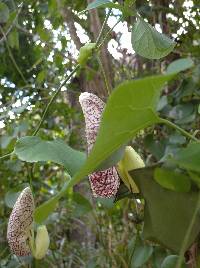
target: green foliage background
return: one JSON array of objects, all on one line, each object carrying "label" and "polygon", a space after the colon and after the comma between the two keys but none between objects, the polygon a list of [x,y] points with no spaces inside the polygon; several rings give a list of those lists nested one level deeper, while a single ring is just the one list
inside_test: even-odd
[{"label": "green foliage background", "polygon": [[[48,159],[39,159],[47,162],[28,163],[20,160],[14,155],[0,161],[0,173],[1,177],[0,192],[0,267],[23,267],[29,263],[36,267],[132,267],[145,267],[160,268],[173,267],[174,259],[166,260],[167,256],[175,253],[164,246],[144,240],[141,234],[143,228],[144,204],[127,198],[122,199],[115,203],[112,199],[94,199],[91,195],[87,177],[77,186],[67,192],[67,198],[61,198],[59,205],[46,221],[51,239],[50,248],[46,257],[41,261],[34,262],[30,257],[19,259],[10,254],[6,238],[7,223],[11,209],[19,193],[30,181],[33,185],[36,204],[42,204],[60,191],[68,178],[68,172],[72,176],[85,159],[85,155],[80,153],[78,164],[72,158],[69,164],[64,155],[60,154],[60,161],[55,161],[54,141],[52,141],[50,146],[41,141],[41,146],[49,148]],[[37,1],[29,0],[24,2],[9,0],[0,2],[0,113],[2,124],[0,146],[1,156],[9,153],[14,149],[16,140],[24,136],[31,136],[39,123],[43,109],[64,78],[76,64],[77,58],[70,48],[72,40],[77,45],[70,29],[70,21],[81,25],[92,42],[96,39],[92,31],[90,18],[88,12],[81,17],[78,13],[85,9],[89,1]],[[195,65],[183,73],[163,87],[158,107],[154,107],[161,117],[166,118],[199,137],[200,121],[199,113],[200,87],[199,38],[199,10],[198,1],[193,0],[191,9],[184,6],[185,1],[153,1],[136,1],[135,5],[140,16],[152,25],[159,24],[165,33],[177,42],[175,48],[167,57],[157,60],[140,57],[142,52],[148,53],[148,48],[141,50],[142,40],[132,40],[134,49],[138,54],[131,55],[120,46],[120,33],[111,32],[108,40],[114,39],[122,56],[120,60],[116,60],[108,52],[111,68],[107,76],[112,76],[111,87],[115,88],[126,79],[133,81],[138,78],[162,73],[171,62],[177,59],[190,57]],[[77,72],[52,105],[39,133],[42,140],[55,140],[63,150],[62,142],[81,152],[86,152],[83,117],[78,104],[78,96],[101,71],[97,60],[94,56],[89,62],[87,67]],[[161,123],[139,132],[131,143],[143,158],[147,166],[166,159],[168,155],[174,155],[187,144],[187,139],[178,132]],[[196,145],[191,152],[179,155],[174,160],[185,168],[194,165],[193,169],[199,173],[199,149]],[[130,31],[135,19],[129,13],[124,19]],[[101,92],[93,85],[93,91],[106,100],[105,87]],[[101,24],[105,16],[105,9],[98,9],[98,14]],[[153,43],[157,42],[151,31],[149,33]],[[119,17],[119,12],[112,11],[110,15]],[[159,53],[162,53],[163,45],[159,43]],[[190,165],[188,158],[197,159]],[[133,38],[137,31],[137,24],[133,30]],[[138,110],[133,112],[132,118],[139,114]],[[141,81],[141,91],[146,86]],[[123,7],[124,1],[118,1]]]}]

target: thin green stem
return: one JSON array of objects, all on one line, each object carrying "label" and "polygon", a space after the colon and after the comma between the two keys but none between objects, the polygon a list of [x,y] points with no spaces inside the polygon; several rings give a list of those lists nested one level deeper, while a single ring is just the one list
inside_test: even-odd
[{"label": "thin green stem", "polygon": [[0,43],[4,42],[6,39],[6,38],[13,28],[15,26],[16,28],[16,23],[19,15],[21,12],[23,5],[23,3],[21,3],[18,10],[16,15],[13,21],[12,22],[12,23],[4,34],[2,38],[0,39]]},{"label": "thin green stem", "polygon": [[96,41],[96,48],[97,48],[101,40],[101,38],[103,34],[104,30],[106,26],[106,24],[111,13],[111,8],[108,12],[108,14],[106,16],[100,31]]},{"label": "thin green stem", "polygon": [[7,155],[0,156],[0,160],[3,159],[10,157],[13,153],[12,151],[11,153],[5,154]]},{"label": "thin green stem", "polygon": [[173,128],[180,132],[181,134],[194,141],[199,142],[200,142],[200,140],[196,138],[196,137],[192,135],[188,132],[183,129],[170,121],[166,119],[160,118],[159,123],[162,123],[168,125],[168,126]]},{"label": "thin green stem", "polygon": [[97,56],[97,58],[101,71],[104,78],[105,84],[108,94],[109,96],[111,92],[111,91],[108,81],[106,75],[103,65],[101,61],[100,57]]},{"label": "thin green stem", "polygon": [[36,136],[39,130],[45,119],[51,105],[54,101],[58,95],[61,90],[61,89],[70,79],[77,70],[78,70],[80,66],[78,63],[74,69],[66,78],[61,84],[56,91],[49,102],[44,110],[42,117],[39,123],[37,128],[34,132],[32,136]]},{"label": "thin green stem", "polygon": [[16,62],[14,58],[11,50],[8,44],[7,37],[4,32],[2,27],[0,25],[0,30],[4,38],[6,45],[6,47],[8,51],[9,56],[13,64],[21,77],[25,84],[29,84],[28,83],[25,78],[22,72]]},{"label": "thin green stem", "polygon": [[109,29],[109,30],[104,37],[102,41],[97,47],[98,50],[105,42],[109,35],[120,21],[122,20],[123,16],[120,16],[119,20],[115,23],[113,27]]},{"label": "thin green stem", "polygon": [[199,193],[197,201],[197,204],[191,220],[186,233],[181,247],[178,260],[176,266],[176,268],[181,268],[182,263],[184,256],[184,254],[187,248],[186,248],[190,237],[191,235],[192,229],[194,225],[196,218],[198,215],[200,207],[200,193]]}]

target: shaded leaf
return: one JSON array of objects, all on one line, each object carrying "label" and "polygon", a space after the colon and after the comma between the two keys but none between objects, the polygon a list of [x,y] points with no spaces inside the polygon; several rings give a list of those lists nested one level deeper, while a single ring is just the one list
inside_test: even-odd
[{"label": "shaded leaf", "polygon": [[172,135],[170,135],[169,139],[169,143],[172,144],[177,145],[178,144],[182,144],[186,143],[186,138],[183,136],[177,133],[176,133]]},{"label": "shaded leaf", "polygon": [[8,145],[9,145],[13,138],[13,136],[2,136],[0,140],[1,146],[4,150]]},{"label": "shaded leaf", "polygon": [[8,21],[7,20],[9,19],[9,11],[8,7],[5,3],[1,2],[0,5],[0,23],[4,23]]},{"label": "shaded leaf", "polygon": [[104,209],[109,209],[113,208],[115,204],[114,205],[114,200],[113,196],[112,198],[103,198],[99,197],[96,199],[99,206],[100,204],[103,208],[104,206]]},{"label": "shaded leaf", "polygon": [[116,202],[122,199],[127,197],[129,198],[134,197],[134,194],[130,192],[126,185],[124,183],[120,183],[120,184],[117,194],[116,194],[114,202]]},{"label": "shaded leaf", "polygon": [[[133,176],[135,182],[138,186],[145,200],[144,221],[144,226],[143,233],[144,239],[146,239],[158,242],[168,248],[175,252],[179,252],[183,242],[184,237],[190,223],[192,216],[193,216],[198,199],[199,192],[180,193],[172,191],[165,189],[155,182],[153,178],[154,171],[155,167],[149,167],[147,168],[140,169],[129,172],[131,176]],[[199,233],[200,229],[200,219],[199,214],[195,220],[188,243],[186,246],[188,248],[194,241]]]},{"label": "shaded leaf", "polygon": [[138,268],[145,264],[151,256],[153,252],[153,247],[150,245],[140,243],[138,244],[137,244],[133,255],[131,264],[131,268]]},{"label": "shaded leaf", "polygon": [[158,160],[164,155],[166,146],[166,140],[164,139],[160,140],[162,141],[156,140],[153,135],[154,134],[150,134],[146,136],[144,140],[144,144],[146,149],[148,149],[151,154]]},{"label": "shaded leaf", "polygon": [[9,34],[8,39],[8,43],[12,49],[13,48],[19,49],[19,35],[17,31],[15,30],[14,30]]},{"label": "shaded leaf", "polygon": [[169,73],[179,72],[184,70],[188,68],[190,68],[194,66],[194,63],[192,59],[190,58],[184,58],[176,60],[169,64],[167,68],[166,73],[171,74]]},{"label": "shaded leaf", "polygon": [[[162,263],[161,268],[173,268],[175,267],[178,260],[178,256],[176,255],[170,255],[166,257]],[[186,268],[186,266],[187,265],[183,264],[182,263],[181,268]]]},{"label": "shaded leaf", "polygon": [[175,172],[175,171],[163,168],[156,168],[154,171],[154,177],[155,181],[161,185],[163,187],[167,189],[179,192],[189,192],[191,187],[191,185],[190,178],[186,175],[183,174],[179,172]]},{"label": "shaded leaf", "polygon": [[93,209],[92,205],[90,203],[84,196],[77,192],[74,192],[73,195],[73,200],[75,204],[75,210],[73,212],[74,216],[78,217],[84,215],[89,212]]},{"label": "shaded leaf", "polygon": [[157,246],[153,248],[155,249],[154,250],[152,256],[152,258],[151,259],[153,268],[161,268],[161,263],[162,265],[163,259],[164,259],[166,255],[166,251],[165,249],[158,246]]},{"label": "shaded leaf", "polygon": [[19,190],[18,192],[16,191],[10,190],[12,191],[8,191],[5,196],[5,203],[8,207],[12,208],[14,205],[17,199],[21,192]]},{"label": "shaded leaf", "polygon": [[177,164],[179,167],[198,172],[200,172],[200,143],[198,142],[194,142],[189,144],[188,144],[186,148],[183,148],[179,150],[173,158],[168,161]]},{"label": "shaded leaf", "polygon": [[27,184],[22,184],[18,186],[14,188],[13,188],[7,192],[4,199],[5,201],[6,206],[10,208],[14,208],[13,207],[16,201],[22,190],[28,186],[30,185]]}]

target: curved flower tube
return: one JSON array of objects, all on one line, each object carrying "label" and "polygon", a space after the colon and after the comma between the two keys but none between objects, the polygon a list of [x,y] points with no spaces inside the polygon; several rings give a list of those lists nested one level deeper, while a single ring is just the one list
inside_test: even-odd
[{"label": "curved flower tube", "polygon": [[26,256],[32,254],[36,259],[40,259],[45,256],[49,246],[49,238],[47,230],[45,225],[39,226],[37,229],[36,239],[34,239],[33,218],[34,208],[35,210],[33,195],[29,186],[22,191],[17,200],[14,206],[9,219],[7,231],[7,239],[11,250],[15,255],[19,256]]},{"label": "curved flower tube", "polygon": [[[101,116],[105,106],[105,103],[95,95],[91,93],[85,92],[79,96],[79,101],[81,105],[85,119],[86,129],[86,135],[88,147],[88,152],[90,152],[95,142],[96,138],[98,132],[101,119]],[[119,187],[120,181],[117,171],[115,167],[111,167],[105,170],[95,172],[89,175],[89,178],[93,195],[96,197],[105,197],[109,198],[115,196],[117,192]]]},{"label": "curved flower tube", "polygon": [[28,242],[29,237],[31,232],[33,220],[34,205],[34,201],[32,193],[30,187],[27,187],[22,191],[15,204],[9,219],[7,231],[7,239],[11,250],[15,255],[20,256],[26,256],[31,254],[31,251]]},{"label": "curved flower tube", "polygon": [[123,158],[118,162],[117,167],[118,172],[122,180],[129,190],[134,193],[139,193],[139,190],[137,186],[134,181],[134,179],[130,176],[128,172],[135,169],[145,167],[144,161],[142,159],[138,153],[130,146],[126,146]]}]

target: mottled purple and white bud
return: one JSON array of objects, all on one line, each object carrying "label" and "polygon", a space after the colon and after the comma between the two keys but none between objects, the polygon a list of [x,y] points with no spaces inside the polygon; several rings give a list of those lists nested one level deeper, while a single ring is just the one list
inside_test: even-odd
[{"label": "mottled purple and white bud", "polygon": [[28,240],[31,234],[32,225],[33,221],[34,203],[32,192],[29,186],[22,191],[15,204],[9,219],[7,231],[7,239],[11,250],[15,255],[20,256],[26,256],[31,254],[31,250],[30,249]]},{"label": "mottled purple and white bud", "polygon": [[[86,130],[86,135],[88,147],[88,152],[90,152],[95,142],[99,128],[101,120],[102,113],[104,109],[105,103],[95,95],[91,93],[85,92],[80,95],[79,99],[83,112],[85,118]],[[115,167],[112,167],[102,171],[95,172],[89,175],[89,178],[93,194],[96,198],[98,196],[101,197],[111,197],[115,196],[119,187],[120,182],[119,177],[117,171]]]}]

